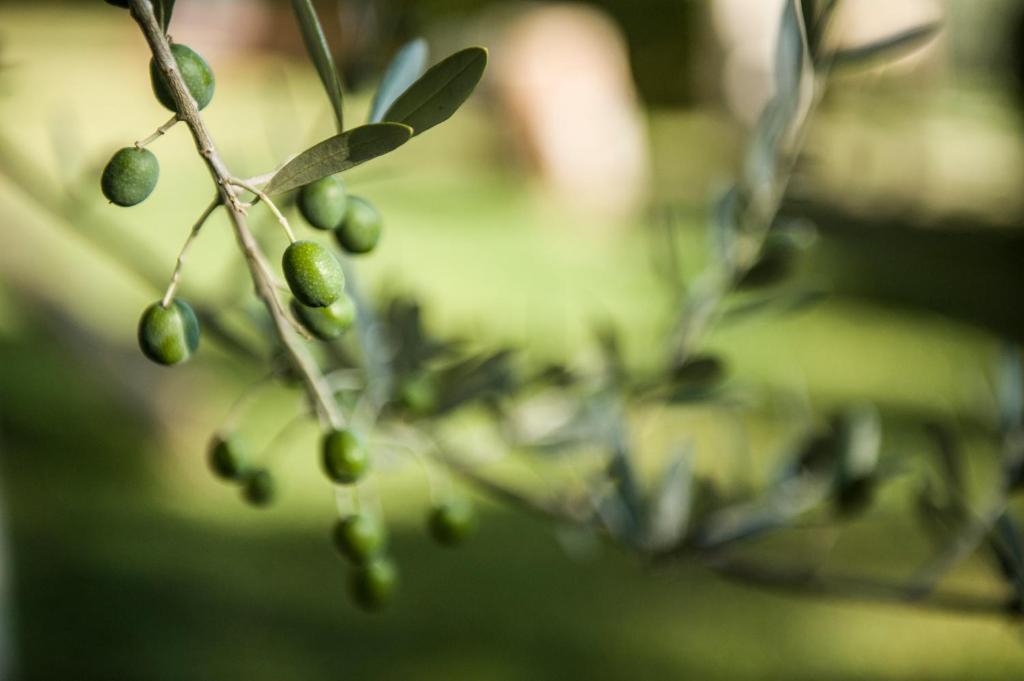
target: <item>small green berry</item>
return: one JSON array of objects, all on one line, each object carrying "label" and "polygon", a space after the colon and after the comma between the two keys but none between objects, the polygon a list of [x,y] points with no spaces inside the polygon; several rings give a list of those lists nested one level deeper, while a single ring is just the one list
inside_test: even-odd
[{"label": "small green berry", "polygon": [[[200,110],[207,106],[213,97],[215,86],[214,75],[209,65],[201,55],[183,44],[173,44],[170,49],[187,88]],[[176,113],[177,109],[168,84],[156,61],[151,59],[150,64],[150,73],[152,86],[155,96],[164,107]]]},{"label": "small green berry", "polygon": [[379,212],[369,201],[357,196],[349,196],[347,203],[347,208],[344,219],[335,229],[335,235],[338,242],[345,251],[355,254],[363,254],[372,251],[380,239],[382,224],[382,220]]},{"label": "small green berry", "polygon": [[428,518],[428,528],[432,537],[441,545],[452,546],[460,543],[474,532],[476,527],[476,515],[471,505],[467,502],[459,500],[444,503],[434,508]]},{"label": "small green berry", "polygon": [[333,537],[335,546],[344,556],[357,565],[364,565],[383,552],[386,544],[386,534],[382,526],[371,516],[364,514],[353,514],[337,522],[334,528]]},{"label": "small green berry", "polygon": [[369,611],[379,610],[391,601],[397,586],[397,572],[393,564],[389,559],[382,557],[376,559],[364,566],[355,569],[351,575],[349,584],[351,596],[357,605],[363,609]]},{"label": "small green berry", "polygon": [[282,264],[285,277],[294,296],[303,304],[312,307],[327,307],[340,298],[344,291],[344,274],[336,257],[324,247],[312,241],[301,240],[293,243],[284,252]]},{"label": "small green berry", "polygon": [[320,340],[327,341],[338,338],[350,328],[355,321],[356,313],[355,307],[351,299],[343,293],[335,302],[326,307],[308,307],[293,299],[291,303],[291,309],[296,318],[309,333]]},{"label": "small green berry", "polygon": [[331,230],[338,226],[345,216],[348,202],[344,185],[341,180],[334,176],[327,176],[302,187],[298,196],[298,204],[300,211],[307,222],[315,228],[323,230]]},{"label": "small green berry", "polygon": [[208,454],[208,461],[211,469],[215,475],[225,480],[234,481],[243,480],[246,476],[248,465],[248,449],[244,440],[236,432],[223,437],[215,436],[210,446]]},{"label": "small green berry", "polygon": [[105,167],[101,177],[101,189],[105,197],[114,204],[126,207],[135,205],[146,199],[153,191],[157,183],[159,175],[159,163],[155,155],[146,148],[126,147],[116,152]]},{"label": "small green berry", "polygon": [[438,400],[438,386],[433,376],[426,372],[419,372],[405,379],[399,389],[399,398],[402,405],[413,415],[420,416],[429,414],[436,408]]},{"label": "small green berry", "polygon": [[250,504],[256,507],[266,507],[272,503],[276,492],[274,478],[267,469],[258,469],[245,476],[242,489],[243,498]]},{"label": "small green berry", "polygon": [[324,438],[322,444],[322,461],[325,472],[330,479],[339,484],[353,484],[363,477],[369,468],[370,462],[369,454],[358,436],[349,430],[335,430],[328,433]]},{"label": "small green berry", "polygon": [[176,299],[165,309],[159,301],[146,308],[140,320],[138,328],[138,340],[143,353],[154,362],[168,366],[180,363],[188,359],[198,346],[200,333],[197,319],[191,307],[182,299]]}]

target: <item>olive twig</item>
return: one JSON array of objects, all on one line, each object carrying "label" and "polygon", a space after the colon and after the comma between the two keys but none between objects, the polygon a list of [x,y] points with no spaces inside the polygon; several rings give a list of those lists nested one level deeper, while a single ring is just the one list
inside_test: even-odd
[{"label": "olive twig", "polygon": [[167,308],[170,304],[180,283],[183,266],[188,252],[199,232],[209,217],[221,203],[220,195],[213,199],[194,224],[177,258],[171,280],[161,301],[161,306]]},{"label": "olive twig", "polygon": [[294,233],[287,219],[268,196],[262,191],[246,181],[235,178],[230,180],[231,184],[250,192],[257,196],[259,200],[266,204],[286,233],[290,243],[294,243],[296,240]]},{"label": "olive twig", "polygon": [[161,137],[182,119],[177,114],[158,128],[150,135],[144,139],[135,142],[134,144],[135,148],[140,149],[145,147]]},{"label": "olive twig", "polygon": [[149,0],[130,0],[131,15],[139,26],[149,46],[156,67],[164,77],[170,97],[179,118],[187,124],[197,149],[209,171],[228,213],[238,244],[248,263],[256,294],[264,304],[274,324],[274,328],[283,348],[304,384],[309,398],[324,422],[332,428],[344,427],[345,420],[334,397],[315,361],[294,330],[294,322],[284,309],[274,289],[272,272],[259,245],[250,229],[231,182],[232,176],[218,153],[195,100],[187,87],[177,66],[175,57]]}]

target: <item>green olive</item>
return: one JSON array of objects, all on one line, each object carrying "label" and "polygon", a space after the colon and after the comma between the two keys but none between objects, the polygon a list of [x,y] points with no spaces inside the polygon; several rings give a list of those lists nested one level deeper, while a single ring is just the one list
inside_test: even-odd
[{"label": "green olive", "polygon": [[364,566],[355,569],[351,576],[349,586],[351,595],[356,604],[363,609],[369,611],[378,610],[389,603],[392,599],[397,586],[397,572],[393,564],[389,559],[382,557],[376,559]]},{"label": "green olive", "polygon": [[349,297],[343,294],[335,302],[326,307],[308,307],[293,299],[291,303],[292,312],[297,319],[310,334],[319,339],[325,341],[336,339],[346,332],[351,327],[355,320],[356,314],[355,306]]},{"label": "green olive", "polygon": [[368,253],[374,249],[380,238],[382,225],[382,220],[379,212],[369,201],[357,196],[349,196],[347,203],[347,208],[344,219],[335,229],[335,236],[341,247],[349,253],[358,254]]},{"label": "green olive", "polygon": [[468,502],[461,500],[457,500],[444,503],[434,508],[428,518],[428,528],[432,537],[440,544],[448,546],[459,544],[474,532],[476,525],[476,516],[472,506]]},{"label": "green olive", "polygon": [[339,484],[351,484],[356,482],[364,476],[369,468],[370,462],[369,454],[358,436],[349,430],[335,430],[328,433],[324,438],[322,444],[322,461],[325,472],[330,479]]},{"label": "green olive", "polygon": [[381,524],[371,516],[364,514],[353,514],[337,522],[334,529],[333,536],[336,549],[356,565],[364,565],[382,553],[386,544],[386,534]]},{"label": "green olive", "polygon": [[433,376],[426,372],[418,372],[402,381],[399,391],[399,398],[403,406],[413,415],[422,416],[429,414],[436,408],[438,400],[438,386]]},{"label": "green olive", "polygon": [[236,433],[232,433],[226,436],[216,436],[211,443],[208,454],[208,460],[211,470],[219,477],[226,480],[237,481],[242,480],[246,477],[248,466],[248,448],[244,440]]},{"label": "green olive", "polygon": [[146,199],[153,191],[157,183],[159,175],[159,163],[155,155],[146,148],[126,147],[116,152],[105,167],[101,177],[101,191],[108,200],[117,205],[127,207],[135,205]]},{"label": "green olive", "polygon": [[[180,73],[190,94],[196,102],[198,109],[201,110],[207,106],[213,97],[215,86],[214,75],[209,65],[201,55],[183,44],[173,44],[170,48]],[[168,84],[156,61],[151,59],[150,64],[150,73],[152,86],[155,96],[163,106],[172,111],[178,112]]]},{"label": "green olive", "polygon": [[246,502],[256,507],[265,507],[271,504],[275,497],[276,491],[274,479],[270,472],[265,469],[257,469],[246,475],[243,481],[242,494]]},{"label": "green olive", "polygon": [[331,230],[338,226],[346,215],[347,201],[345,187],[341,180],[334,176],[328,176],[315,181],[302,187],[298,196],[298,204],[300,211],[307,222],[315,228],[323,230]]},{"label": "green olive", "polygon": [[293,294],[302,304],[312,307],[327,307],[340,298],[344,291],[344,274],[336,257],[324,247],[312,241],[299,240],[293,243],[284,252],[282,264],[285,277]]},{"label": "green olive", "polygon": [[138,328],[138,340],[143,353],[154,362],[164,365],[173,365],[186,361],[198,346],[200,333],[197,319],[191,307],[182,299],[176,299],[165,309],[159,301],[146,308],[140,320]]}]

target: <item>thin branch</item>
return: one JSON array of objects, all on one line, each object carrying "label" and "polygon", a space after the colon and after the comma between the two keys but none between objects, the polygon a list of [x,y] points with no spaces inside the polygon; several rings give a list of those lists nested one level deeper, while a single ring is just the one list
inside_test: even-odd
[{"label": "thin branch", "polygon": [[176,114],[168,121],[159,127],[156,131],[146,138],[135,142],[134,146],[139,149],[143,148],[162,136],[176,124],[181,120]]},{"label": "thin branch", "polygon": [[274,289],[274,279],[260,247],[248,226],[245,214],[231,183],[233,177],[220,157],[198,109],[179,72],[169,44],[148,0],[131,0],[131,13],[144,35],[157,66],[164,76],[177,109],[179,118],[187,124],[196,146],[210,173],[230,218],[240,248],[246,257],[256,294],[262,301],[271,317],[281,344],[304,383],[309,397],[324,420],[333,428],[343,428],[345,420],[316,363],[297,335]]},{"label": "thin branch", "polygon": [[254,194],[271,210],[278,222],[284,230],[291,244],[296,241],[294,233],[288,221],[283,214],[269,197],[269,196],[252,184],[246,181],[235,178],[230,181],[234,185],[246,190]]},{"label": "thin branch", "polygon": [[167,308],[173,299],[181,279],[181,275],[185,259],[190,248],[202,227],[213,212],[222,203],[219,194],[211,202],[197,220],[190,232],[178,256],[174,270],[168,287],[161,301],[161,306]]}]

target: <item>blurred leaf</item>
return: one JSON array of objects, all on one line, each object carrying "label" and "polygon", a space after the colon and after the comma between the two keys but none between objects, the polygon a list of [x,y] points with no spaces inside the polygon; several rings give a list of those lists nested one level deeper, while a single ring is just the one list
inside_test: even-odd
[{"label": "blurred leaf", "polygon": [[508,395],[518,386],[510,362],[513,352],[506,349],[483,355],[469,357],[447,367],[440,372],[441,395],[438,409],[440,413],[448,412],[471,401]]},{"label": "blurred leaf", "polygon": [[488,56],[487,49],[480,47],[471,47],[458,52],[436,64],[400,95],[383,116],[383,120],[409,125],[417,135],[446,120],[466,101],[481,78],[486,67]]},{"label": "blurred leaf", "polygon": [[158,20],[165,33],[168,29],[171,21],[175,3],[175,0],[159,0],[153,4],[155,4],[155,11]]},{"label": "blurred leaf", "polygon": [[840,468],[841,477],[846,481],[860,479],[874,475],[878,465],[882,439],[881,419],[876,408],[871,405],[864,405],[847,410],[841,417],[841,422],[837,427],[842,439],[842,456]]},{"label": "blurred leaf", "polygon": [[1009,433],[1024,428],[1024,370],[1022,366],[1020,349],[1012,344],[1006,344],[1001,352],[997,369],[996,388],[1000,417],[1000,426],[1003,433]]},{"label": "blurred leaf", "polygon": [[731,271],[734,267],[734,247],[737,235],[741,230],[742,226],[740,222],[743,209],[742,198],[739,190],[735,185],[730,188],[716,200],[713,208],[712,241],[714,253]]},{"label": "blurred leaf", "polygon": [[992,535],[989,540],[989,545],[993,552],[1003,575],[1010,583],[1014,591],[1015,596],[1014,601],[1017,608],[1024,604],[1024,548],[1022,548],[1020,534],[1015,522],[1008,512],[1004,512],[999,516],[994,525]]},{"label": "blurred leaf", "polygon": [[634,471],[633,458],[621,412],[618,408],[615,412],[615,419],[610,425],[612,430],[610,456],[607,470],[608,476],[616,491],[616,496],[628,513],[621,537],[633,544],[643,543],[642,531],[644,516],[644,504],[639,484]]},{"label": "blurred leaf", "polygon": [[428,47],[425,39],[419,38],[406,43],[396,54],[388,66],[379,84],[373,100],[370,112],[369,123],[375,123],[383,120],[385,113],[401,94],[411,86],[423,73],[426,67],[428,56]]},{"label": "blurred leaf", "polygon": [[407,126],[393,123],[376,123],[355,128],[325,140],[302,152],[278,171],[264,190],[267,194],[282,193],[305,185],[321,178],[341,172],[398,148],[412,137],[412,129]]},{"label": "blurred leaf", "polygon": [[673,454],[660,477],[659,485],[651,499],[648,519],[647,544],[651,549],[664,549],[679,544],[686,535],[693,505],[693,492],[692,445],[687,445]]},{"label": "blurred leaf", "polygon": [[709,388],[715,386],[724,379],[726,372],[725,363],[717,355],[703,354],[690,357],[680,365],[673,369],[673,379],[678,386],[685,386],[697,388]]},{"label": "blurred leaf", "polygon": [[836,68],[840,67],[861,66],[871,61],[892,59],[897,58],[922,46],[934,37],[941,28],[941,23],[937,22],[917,27],[894,35],[880,41],[857,47],[841,49],[823,56],[822,62],[829,63]]},{"label": "blurred leaf", "polygon": [[299,24],[305,47],[317,70],[335,114],[337,132],[344,132],[343,111],[343,102],[341,82],[319,20],[311,0],[292,0],[292,6]]},{"label": "blurred leaf", "polygon": [[791,117],[796,111],[799,104],[806,49],[803,27],[797,0],[786,0],[780,27],[778,42],[776,47],[775,70],[776,97],[787,118]]}]

